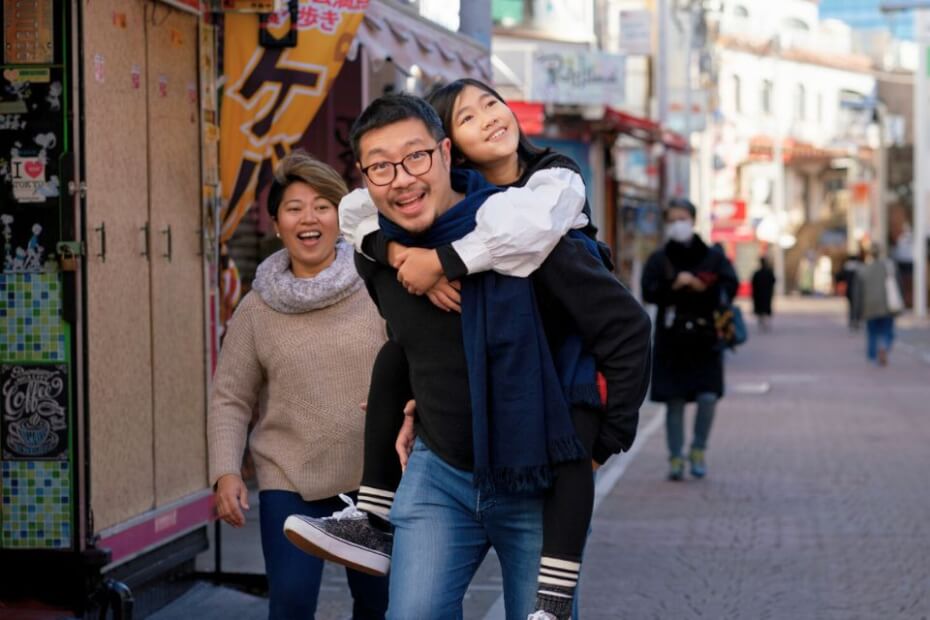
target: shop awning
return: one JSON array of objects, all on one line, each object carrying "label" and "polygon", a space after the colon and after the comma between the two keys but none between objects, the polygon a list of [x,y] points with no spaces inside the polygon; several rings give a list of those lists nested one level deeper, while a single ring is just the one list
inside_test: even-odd
[{"label": "shop awning", "polygon": [[662,127],[656,120],[636,116],[611,107],[607,107],[604,116],[604,122],[609,129],[628,134],[646,141],[655,142],[660,142],[670,149],[685,152],[689,150],[688,140],[682,135]]},{"label": "shop awning", "polygon": [[357,32],[350,57],[354,56],[358,45],[364,45],[373,60],[380,61],[390,60],[408,74],[415,74],[417,67],[429,80],[446,82],[465,77],[470,77],[490,83],[492,76],[490,65],[490,51],[471,39],[453,32],[414,13],[375,0],[370,3],[362,23]]}]

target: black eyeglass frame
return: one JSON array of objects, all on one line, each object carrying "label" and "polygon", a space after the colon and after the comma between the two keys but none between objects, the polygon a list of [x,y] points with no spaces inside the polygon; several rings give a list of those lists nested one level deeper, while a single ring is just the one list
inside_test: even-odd
[{"label": "black eyeglass frame", "polygon": [[[398,166],[403,167],[406,173],[412,176],[419,177],[428,173],[432,167],[432,157],[434,152],[441,146],[438,142],[435,146],[430,149],[419,149],[408,154],[401,160],[397,162],[383,161],[376,162],[360,169],[365,176],[373,185],[381,187],[389,185],[396,179]],[[375,165],[391,164],[393,172],[391,178],[387,182],[381,183],[376,182],[370,177],[369,170]],[[405,162],[411,157],[424,153],[429,156],[429,165],[423,172],[416,174],[410,171]]]}]

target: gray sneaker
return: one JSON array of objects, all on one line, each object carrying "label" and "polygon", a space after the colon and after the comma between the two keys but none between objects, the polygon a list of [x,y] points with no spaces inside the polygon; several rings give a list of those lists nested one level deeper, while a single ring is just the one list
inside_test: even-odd
[{"label": "gray sneaker", "polygon": [[290,542],[306,553],[328,560],[364,573],[379,576],[388,575],[393,539],[393,535],[378,529],[371,524],[366,513],[358,510],[349,496],[339,495],[349,506],[335,513],[331,517],[313,518],[302,515],[290,515],[284,523],[284,533]]}]

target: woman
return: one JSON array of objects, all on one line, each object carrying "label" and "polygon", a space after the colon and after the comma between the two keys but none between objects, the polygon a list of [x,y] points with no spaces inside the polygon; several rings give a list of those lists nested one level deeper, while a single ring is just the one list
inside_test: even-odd
[{"label": "woman", "polygon": [[695,206],[687,200],[674,199],[665,212],[667,243],[652,254],[645,265],[641,281],[644,301],[658,305],[654,343],[652,401],[667,403],[666,432],[670,466],[668,478],[680,481],[684,475],[682,448],[684,440],[684,409],[687,402],[697,402],[697,414],[689,457],[692,477],[701,478],[706,474],[705,451],[717,400],[724,395],[723,352],[718,345],[714,319],[715,310],[732,300],[738,287],[738,279],[730,262],[722,253],[709,247],[694,232]]},{"label": "woman", "polygon": [[[325,516],[344,504],[338,496],[358,488],[362,465],[364,415],[357,406],[366,398],[372,364],[386,337],[383,323],[354,268],[352,248],[339,239],[337,205],[348,189],[335,170],[302,152],[292,152],[278,164],[268,200],[268,208],[284,248],[261,262],[251,291],[242,301],[229,324],[216,373],[208,425],[210,478],[214,485],[218,516],[235,528],[245,525],[243,510],[249,510],[248,492],[239,472],[247,440],[254,459],[259,487],[261,538],[269,585],[270,619],[314,618],[323,568],[322,560],[304,554],[288,543],[282,532],[284,520],[293,512]],[[354,619],[383,618],[387,605],[387,580],[348,570],[347,577],[354,600]],[[250,435],[247,426],[257,404],[260,415]]]}]

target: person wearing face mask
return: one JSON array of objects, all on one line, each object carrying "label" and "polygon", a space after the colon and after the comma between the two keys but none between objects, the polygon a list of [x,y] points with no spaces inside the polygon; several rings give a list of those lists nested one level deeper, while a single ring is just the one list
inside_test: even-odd
[{"label": "person wearing face mask", "polygon": [[664,212],[667,242],[649,257],[643,271],[641,282],[644,302],[657,305],[655,329],[651,393],[652,401],[666,403],[666,435],[669,454],[669,480],[683,480],[685,469],[683,454],[685,404],[697,402],[697,413],[689,456],[691,476],[701,479],[706,473],[705,453],[717,402],[724,394],[723,352],[718,342],[714,321],[714,311],[733,300],[738,286],[738,279],[731,263],[721,251],[710,247],[694,232],[696,206],[684,199],[673,199]]}]

